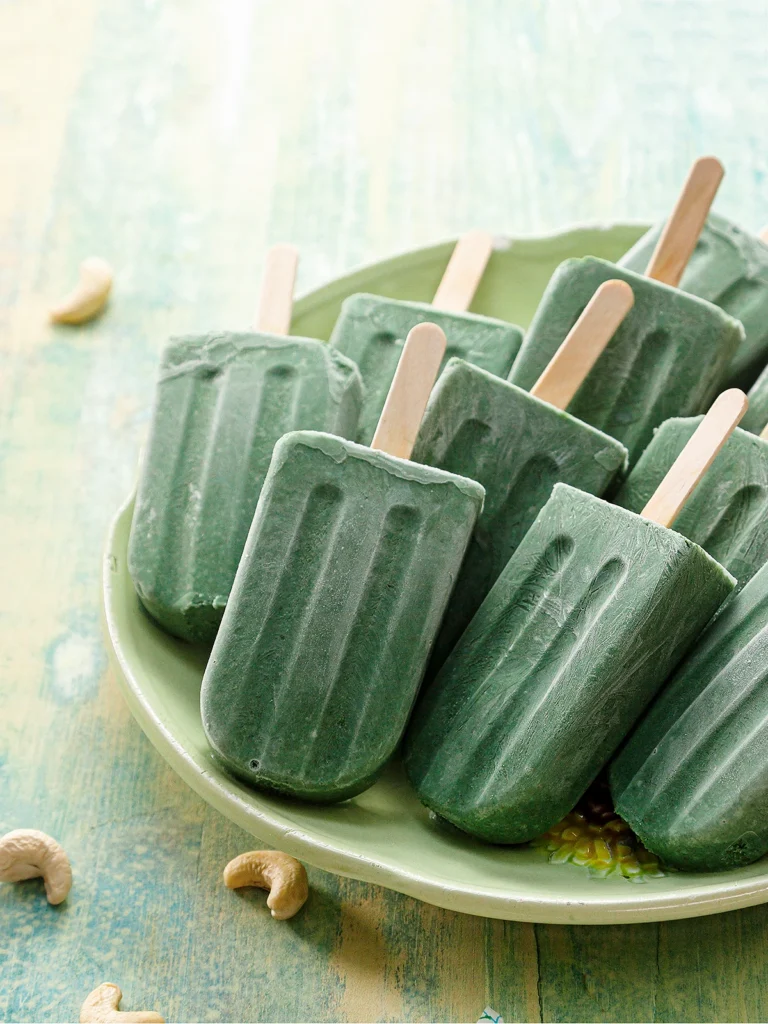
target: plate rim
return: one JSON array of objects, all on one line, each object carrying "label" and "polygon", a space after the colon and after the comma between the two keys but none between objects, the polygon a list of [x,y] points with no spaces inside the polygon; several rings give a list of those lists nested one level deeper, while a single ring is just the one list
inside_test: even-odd
[{"label": "plate rim", "polygon": [[[210,770],[178,742],[145,695],[125,654],[116,621],[113,563],[117,536],[124,520],[131,512],[134,499],[133,491],[122,503],[109,523],[103,555],[102,576],[102,618],[105,640],[117,681],[134,718],[161,756],[198,796],[251,835],[256,824],[259,838],[301,858],[309,864],[332,873],[389,888],[441,908],[483,917],[531,923],[592,925],[659,922],[714,914],[768,902],[768,862],[764,874],[729,882],[703,882],[680,892],[654,893],[628,882],[628,895],[569,900],[517,892],[512,883],[508,894],[467,885],[453,886],[424,875],[321,840],[298,827],[276,820],[269,811],[246,804],[231,788],[226,788]],[[295,302],[296,311],[303,313],[347,290],[351,281],[409,257],[425,259],[442,256],[447,245],[455,244],[455,237],[370,262],[305,293]],[[646,222],[623,221],[603,224],[576,224],[546,235],[495,236],[494,248],[506,249],[515,243],[557,241],[577,232],[648,227]]]}]

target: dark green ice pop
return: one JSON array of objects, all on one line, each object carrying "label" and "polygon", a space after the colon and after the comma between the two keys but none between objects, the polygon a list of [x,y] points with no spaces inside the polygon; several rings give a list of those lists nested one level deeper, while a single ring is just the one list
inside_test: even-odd
[{"label": "dark green ice pop", "polygon": [[[231,771],[253,785],[312,801],[329,802],[352,796],[371,785],[399,743],[419,687],[428,656],[485,494],[480,483],[407,461],[444,350],[445,338],[436,326],[424,324],[412,330],[371,449],[323,432],[293,432],[280,439],[275,449],[228,605],[204,678],[201,699],[202,722],[214,753]],[[397,393],[414,408],[409,380],[419,384],[419,374],[402,373],[404,366],[424,342],[432,349],[421,402],[408,430],[392,412],[398,405]]]},{"label": "dark green ice pop", "polygon": [[173,339],[162,355],[150,435],[143,461],[129,541],[129,570],[142,604],[165,630],[185,640],[212,643],[218,629],[276,441],[287,431],[295,428],[324,429],[346,437],[355,433],[362,399],[362,384],[355,364],[317,340],[231,332]]},{"label": "dark green ice pop", "polygon": [[[752,385],[761,369],[768,363],[768,244],[759,237],[746,232],[724,217],[710,214],[680,282],[680,287],[685,291],[716,304],[744,325],[745,338],[733,356],[723,381],[724,385],[746,388]],[[663,225],[659,225],[647,232],[619,262],[620,266],[642,274],[661,236]]]},{"label": "dark green ice pop", "polygon": [[696,544],[669,528],[743,413],[747,403],[742,391],[729,391],[718,398],[700,427],[639,516],[560,482],[433,682],[422,694],[405,741],[406,770],[423,804],[458,827],[482,839],[499,843],[522,843],[546,831],[575,805],[708,621],[732,591],[735,582],[729,573]]},{"label": "dark green ice pop", "polygon": [[357,438],[361,444],[369,444],[386,399],[405,340],[412,327],[423,322],[435,322],[444,332],[448,340],[445,358],[459,357],[492,373],[505,378],[519,349],[523,334],[520,328],[507,322],[467,311],[492,250],[492,238],[484,232],[472,231],[459,239],[433,300],[433,304],[396,300],[363,293],[353,295],[345,300],[330,339],[330,344],[356,362],[360,369],[365,387],[365,397]]},{"label": "dark green ice pop", "polygon": [[412,458],[416,461],[478,480],[486,488],[486,502],[476,527],[433,652],[430,673],[437,669],[459,638],[558,482],[565,482],[600,495],[627,464],[627,451],[618,441],[561,411],[632,305],[632,291],[624,282],[614,281],[601,286],[531,394],[457,358],[449,362],[432,393]]},{"label": "dark green ice pop", "polygon": [[420,701],[406,738],[406,771],[423,803],[456,826],[486,841],[519,844],[544,832],[572,808],[608,760],[665,679],[732,589],[733,580],[711,557],[681,535],[563,484],[558,485],[443,667]]},{"label": "dark green ice pop", "polygon": [[768,852],[768,731],[765,726],[768,716],[768,565],[760,569],[740,593],[731,598],[649,709],[612,764],[609,774],[616,809],[649,849],[677,868],[695,871],[719,871],[751,863]]},{"label": "dark green ice pop", "polygon": [[627,448],[632,464],[650,441],[655,427],[672,416],[697,415],[705,410],[717,391],[730,359],[743,339],[743,327],[716,306],[654,280],[594,257],[567,260],[555,272],[536,312],[508,379],[525,390],[532,387],[601,282],[617,278],[628,282],[634,293],[636,302],[567,408],[569,413],[621,441]]},{"label": "dark green ice pop", "polygon": [[[768,559],[768,442],[737,427],[675,521],[675,529],[701,546],[735,576],[740,586],[744,585]],[[642,509],[701,422],[702,416],[669,420],[656,430],[653,439],[632,470],[614,499],[617,504],[638,513]]]}]

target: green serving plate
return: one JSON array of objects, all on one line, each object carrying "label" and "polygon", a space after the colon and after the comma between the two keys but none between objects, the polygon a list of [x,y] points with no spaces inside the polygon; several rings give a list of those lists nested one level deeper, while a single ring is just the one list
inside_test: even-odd
[{"label": "green serving plate", "polygon": [[[207,653],[167,637],[142,611],[127,571],[126,555],[132,512],[132,499],[116,515],[107,542],[103,581],[105,621],[117,677],[133,714],[154,745],[184,780],[209,803],[254,836],[327,871],[383,885],[439,906],[472,914],[519,921],[592,924],[651,921],[699,916],[768,901],[768,861],[728,873],[699,875],[675,873],[634,883],[617,874],[598,879],[574,864],[551,864],[541,852],[528,847],[508,848],[487,846],[434,823],[408,786],[396,762],[376,785],[355,799],[336,806],[305,805],[252,791],[230,776],[212,759],[201,725],[198,696]],[[527,325],[553,270],[564,258],[592,254],[614,261],[638,239],[646,225],[577,228],[545,239],[499,239],[473,306],[476,311]],[[370,265],[306,295],[296,303],[292,329],[300,335],[328,338],[343,299],[353,292],[366,291],[404,299],[429,300],[434,293],[455,242],[450,241]]]}]

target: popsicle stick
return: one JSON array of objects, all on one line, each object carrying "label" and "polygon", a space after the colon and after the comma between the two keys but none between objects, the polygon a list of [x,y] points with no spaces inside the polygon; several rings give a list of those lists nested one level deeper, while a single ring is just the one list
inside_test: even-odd
[{"label": "popsicle stick", "polygon": [[440,309],[457,312],[465,312],[471,303],[486,267],[493,248],[493,238],[489,233],[479,230],[474,230],[466,233],[459,238],[433,299],[433,305]]},{"label": "popsicle stick", "polygon": [[759,436],[760,438],[768,440],[768,424],[766,424],[766,425],[760,433]]},{"label": "popsicle stick", "polygon": [[747,410],[748,398],[740,389],[728,389],[718,397],[642,511],[642,516],[666,527],[671,527],[689,497]]},{"label": "popsicle stick", "polygon": [[532,395],[562,410],[566,408],[620,324],[634,304],[634,294],[630,285],[623,280],[615,279],[604,282],[596,291],[588,304],[531,390]]},{"label": "popsicle stick", "polygon": [[409,460],[432,388],[437,377],[446,347],[445,333],[437,325],[428,322],[415,326],[409,333],[402,351],[395,374],[371,444],[372,448],[381,450],[404,459]]},{"label": "popsicle stick", "polygon": [[702,157],[694,162],[675,207],[667,222],[646,270],[646,276],[675,287],[679,284],[686,266],[693,252],[724,174],[724,167],[715,157]]},{"label": "popsicle stick", "polygon": [[768,244],[768,224],[758,233],[758,237],[764,242]]},{"label": "popsicle stick", "polygon": [[254,325],[256,330],[285,336],[289,333],[292,315],[293,297],[298,261],[298,251],[294,246],[283,244],[274,246],[268,251],[258,307]]}]

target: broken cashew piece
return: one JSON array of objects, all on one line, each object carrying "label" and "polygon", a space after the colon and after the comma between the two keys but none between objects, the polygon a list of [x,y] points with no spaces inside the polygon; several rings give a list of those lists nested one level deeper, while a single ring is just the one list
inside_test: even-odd
[{"label": "broken cashew piece", "polygon": [[72,884],[71,868],[65,851],[57,841],[41,831],[30,829],[20,829],[8,833],[0,839],[0,882],[18,882],[43,876],[48,903],[58,905],[66,899]]},{"label": "broken cashew piece", "polygon": [[262,850],[244,853],[230,861],[224,871],[224,882],[228,888],[234,889],[246,886],[256,886],[270,891],[267,903],[273,918],[283,920],[294,916],[303,905],[308,897],[308,880],[305,868],[297,859],[282,852]]},{"label": "broken cashew piece", "polygon": [[82,1005],[80,1012],[80,1024],[101,1024],[107,1022],[129,1024],[134,1021],[138,1024],[165,1024],[165,1018],[153,1011],[140,1011],[130,1012],[117,1009],[122,998],[122,993],[119,987],[111,983],[104,983],[90,993]]},{"label": "broken cashew piece", "polygon": [[92,318],[104,308],[113,282],[113,270],[106,261],[98,257],[89,257],[81,263],[78,283],[72,291],[57,305],[50,310],[51,321],[57,323],[80,324]]}]

